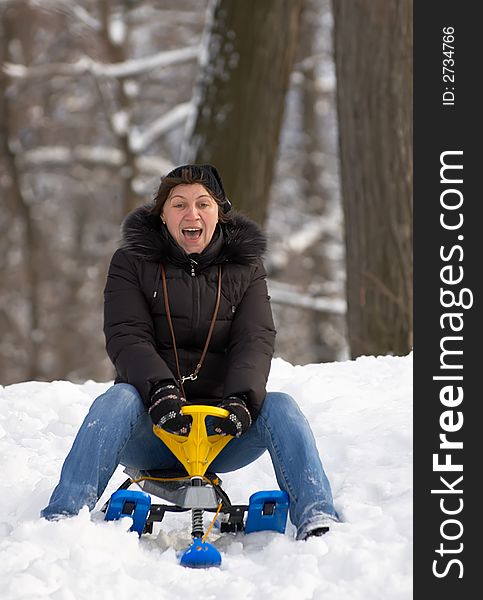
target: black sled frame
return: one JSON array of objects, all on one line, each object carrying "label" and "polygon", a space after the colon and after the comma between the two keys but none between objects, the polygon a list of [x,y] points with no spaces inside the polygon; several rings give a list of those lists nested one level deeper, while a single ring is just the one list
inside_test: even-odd
[{"label": "black sled frame", "polygon": [[[132,484],[137,484],[143,491],[169,501],[173,504],[159,504],[151,503],[150,510],[145,523],[143,533],[152,534],[154,522],[161,522],[164,518],[166,512],[186,512],[193,509],[193,498],[187,497],[186,492],[190,492],[194,489],[192,479],[185,470],[137,470],[126,468],[125,472],[130,476],[115,491],[128,490]],[[250,506],[245,504],[234,505],[225,491],[221,487],[222,482],[218,475],[207,471],[198,487],[198,494],[195,500],[196,508],[213,513],[220,512],[220,533],[235,533],[244,531],[245,514]],[[196,511],[197,519],[193,518],[193,528],[192,535],[196,536],[198,529],[203,526],[199,521],[202,512]],[[109,500],[100,509],[104,513],[108,510]],[[129,514],[129,507],[125,507],[123,511],[124,516]]]}]

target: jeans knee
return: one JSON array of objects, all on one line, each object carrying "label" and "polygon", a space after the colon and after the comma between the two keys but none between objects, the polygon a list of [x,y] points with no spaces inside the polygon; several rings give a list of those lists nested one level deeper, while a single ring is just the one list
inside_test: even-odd
[{"label": "jeans knee", "polygon": [[91,408],[91,413],[107,413],[111,418],[114,416],[136,416],[146,411],[139,393],[135,387],[129,384],[119,383],[112,386],[95,400]]},{"label": "jeans knee", "polygon": [[261,413],[266,419],[270,419],[274,414],[278,417],[287,418],[298,416],[300,416],[301,412],[299,407],[295,400],[288,394],[281,392],[268,392],[265,398]]}]

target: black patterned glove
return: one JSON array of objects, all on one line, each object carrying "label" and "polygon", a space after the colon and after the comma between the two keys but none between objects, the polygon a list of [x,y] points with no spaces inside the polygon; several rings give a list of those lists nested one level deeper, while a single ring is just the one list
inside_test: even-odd
[{"label": "black patterned glove", "polygon": [[182,415],[181,410],[182,406],[185,401],[181,396],[179,388],[170,380],[158,382],[153,385],[148,412],[154,424],[172,433],[180,435],[188,435],[191,427],[190,419],[186,416]]},{"label": "black patterned glove", "polygon": [[223,435],[232,435],[238,438],[242,436],[248,430],[252,423],[252,419],[244,398],[233,395],[223,400],[219,407],[228,410],[229,414],[226,418],[216,417],[213,422],[213,426],[215,433]]}]

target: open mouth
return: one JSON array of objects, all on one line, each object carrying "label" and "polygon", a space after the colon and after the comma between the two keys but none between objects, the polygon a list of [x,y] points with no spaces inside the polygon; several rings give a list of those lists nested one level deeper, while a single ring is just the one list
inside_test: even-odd
[{"label": "open mouth", "polygon": [[199,239],[202,233],[202,229],[200,228],[182,228],[182,233],[184,237],[190,240],[195,240]]}]

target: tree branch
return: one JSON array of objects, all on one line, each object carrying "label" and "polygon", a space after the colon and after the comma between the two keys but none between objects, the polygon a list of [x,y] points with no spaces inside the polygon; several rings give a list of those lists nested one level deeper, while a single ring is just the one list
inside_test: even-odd
[{"label": "tree branch", "polygon": [[84,56],[74,63],[55,63],[31,66],[5,62],[2,67],[3,72],[9,77],[15,79],[42,78],[56,76],[78,77],[83,74],[90,73],[96,76],[115,78],[123,78],[138,75],[156,68],[164,68],[174,65],[195,60],[199,52],[199,46],[161,52],[151,56],[129,60],[119,63],[101,63],[92,59],[88,56]]},{"label": "tree branch", "polygon": [[193,106],[191,102],[179,104],[154,121],[150,125],[144,132],[140,132],[137,128],[133,128],[130,134],[130,146],[133,151],[137,152],[141,152],[147,149],[155,140],[180,124],[186,121],[193,111]]},{"label": "tree branch", "polygon": [[268,287],[272,302],[276,304],[283,304],[315,311],[330,315],[344,316],[346,313],[346,301],[333,298],[321,297],[316,297],[305,293],[301,293],[293,286],[270,280],[268,280]]},{"label": "tree branch", "polygon": [[[97,166],[118,169],[126,162],[122,151],[116,148],[103,146],[89,146],[79,145],[72,148],[61,146],[45,146],[36,148],[18,155],[17,159],[23,167],[30,166],[69,166],[81,163],[90,166]],[[168,171],[173,168],[173,164],[162,156],[140,156],[135,159],[139,171],[147,175],[157,175],[161,172]]]}]

